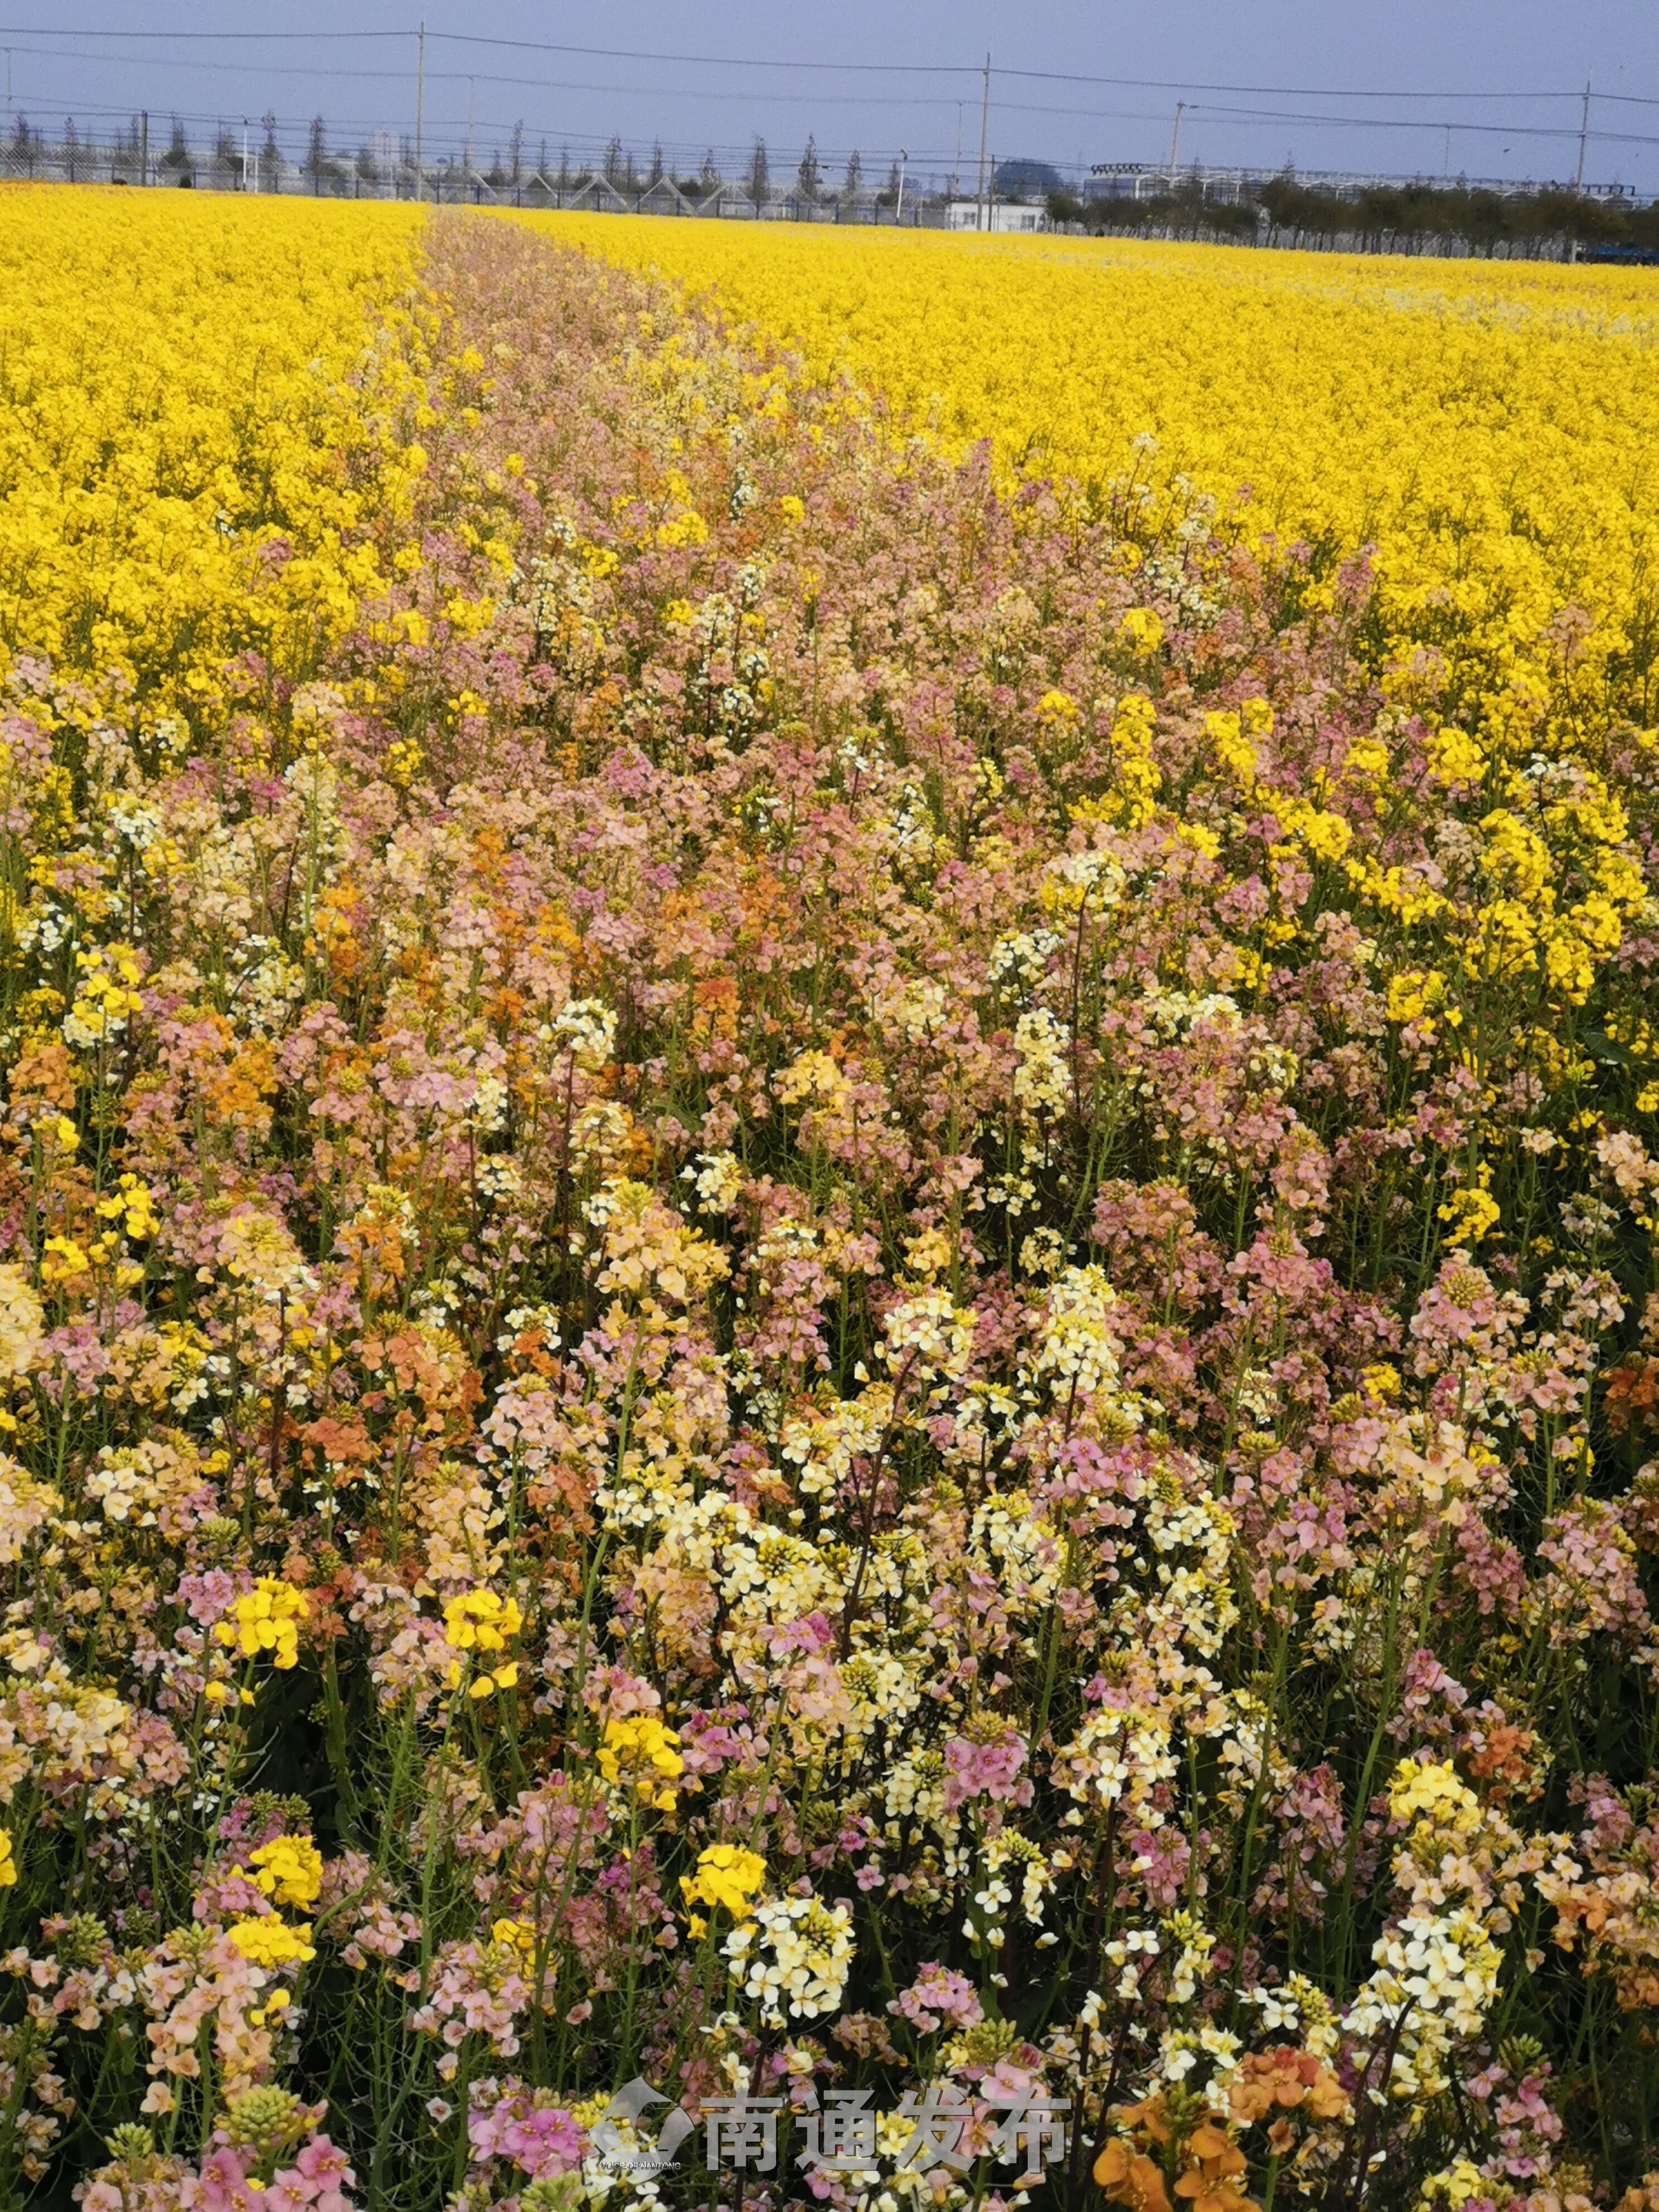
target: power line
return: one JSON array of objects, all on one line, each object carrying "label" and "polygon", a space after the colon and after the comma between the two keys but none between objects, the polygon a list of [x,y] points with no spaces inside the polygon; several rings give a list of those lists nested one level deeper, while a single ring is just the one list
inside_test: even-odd
[{"label": "power line", "polygon": [[428,33],[447,43],[587,58],[642,60],[682,65],[848,74],[959,76],[979,74],[979,64],[834,62],[811,60],[782,60],[756,57],[714,56],[637,50],[612,49],[561,43],[505,39],[480,34]]},{"label": "power line", "polygon": [[[1255,110],[1183,102],[1186,112],[1237,124],[1296,125],[1354,131],[1376,130],[1431,132],[1451,129],[1461,133],[1577,141],[1577,127],[1478,124],[1434,118],[1417,119],[1323,116],[1291,110]],[[575,80],[530,80],[477,74],[473,82],[518,89],[606,95],[625,94],[643,99],[692,97],[698,105],[749,103],[756,98],[750,92],[708,90],[686,96],[683,88],[663,86],[631,87]],[[1061,118],[1102,122],[1167,123],[1164,111],[1001,101],[995,104],[998,114]],[[951,107],[957,103],[939,96],[779,94],[769,95],[769,106],[885,108]],[[1659,135],[1590,130],[1587,137],[1589,143],[1659,145]],[[427,82],[461,83],[469,81],[463,73],[428,71]],[[336,128],[347,131],[368,126],[359,118],[334,118]],[[76,100],[85,112],[125,113],[132,104],[105,110]],[[371,127],[383,127],[384,117]]]},{"label": "power line", "polygon": [[[1449,127],[1461,132],[1514,137],[1577,138],[1578,126],[1480,123],[1437,116],[1419,118],[1315,114],[1302,111],[1260,111],[1185,101],[1190,112],[1234,121],[1280,122],[1348,130],[1435,131]],[[684,86],[631,85],[581,80],[533,78],[481,72],[428,71],[428,81],[459,83],[470,81],[520,89],[723,101],[751,100],[752,91],[700,89],[690,95]],[[954,106],[954,95],[817,93],[765,94],[769,105],[935,107]],[[20,56],[239,75],[246,73],[240,64],[160,58],[149,64],[135,57],[78,52],[52,47],[20,47]],[[1162,113],[1004,100],[996,103],[999,112],[1098,120],[1163,121]],[[266,64],[262,75],[335,81],[402,82],[408,70],[344,69]],[[1132,88],[1152,82],[1009,70],[1000,74],[1025,81],[1091,83]],[[1598,143],[1648,144],[1659,141],[1639,134],[1591,131],[1589,138]],[[534,46],[532,51],[597,54],[606,50]],[[532,43],[469,39],[466,43],[532,47]],[[428,33],[457,43],[462,34]],[[1473,95],[1444,94],[1435,97],[1451,99]]]},{"label": "power line", "polygon": [[[698,101],[756,100],[754,92],[699,88],[691,94],[683,86],[631,85],[428,69],[427,82],[489,84],[521,89],[628,94],[641,98],[693,98]],[[150,69],[246,75],[244,66],[236,64],[156,58],[154,61],[112,54],[87,54],[43,47],[19,47],[13,50],[21,57],[105,63]],[[769,93],[763,96],[770,105],[886,106],[953,106],[954,99],[947,94],[888,95],[874,93],[843,94],[820,92],[809,94]],[[268,64],[259,70],[262,76],[397,82],[407,81],[410,70],[360,70]],[[1051,112],[1034,107],[1032,112]]]},{"label": "power line", "polygon": [[0,27],[0,37],[118,38],[131,41],[289,42],[308,44],[349,40],[414,40],[416,30],[370,30],[299,32],[262,31],[255,32],[181,30],[80,30],[56,24],[47,27]]},{"label": "power line", "polygon": [[[1216,93],[1245,96],[1382,101],[1472,100],[1577,100],[1578,88],[1512,89],[1433,88],[1411,90],[1322,86],[1245,84],[1178,78],[1150,78],[1001,66],[994,72],[996,77],[1130,89]],[[689,53],[677,51],[623,49],[428,29],[427,39],[436,43],[592,58],[647,61],[674,65],[836,74],[969,76],[981,74],[981,64],[858,62]],[[414,41],[416,29],[304,33],[274,31],[225,32],[204,30],[82,31],[54,27],[0,27],[0,37],[48,37],[191,44],[243,43],[313,43],[348,40]],[[1595,98],[1659,106],[1659,97],[1599,93]]]},{"label": "power line", "polygon": [[998,74],[1025,78],[1156,90],[1222,92],[1254,96],[1397,100],[1561,100],[1578,98],[1577,91],[1541,90],[1538,91],[1449,90],[1402,91],[1291,86],[1261,86],[1206,83],[1187,79],[1153,80],[1009,68]]},{"label": "power line", "polygon": [[[130,68],[247,75],[247,64],[157,56],[154,58],[126,55],[88,52],[41,46],[17,46],[11,50],[21,58],[55,58],[85,63],[111,64]],[[343,81],[401,82],[410,76],[410,70],[371,70],[263,63],[258,66],[260,76],[299,76]],[[460,73],[452,73],[456,82],[462,81]]]},{"label": "power line", "polygon": [[[1418,119],[1326,116],[1293,111],[1242,109],[1190,103],[1191,112],[1235,119],[1298,123],[1328,127],[1401,131],[1437,130],[1448,127],[1444,118]],[[1485,124],[1455,121],[1449,126],[1458,132],[1501,136],[1578,139],[1581,134],[1578,126],[1562,126]],[[1615,143],[1659,143],[1659,137],[1590,131],[1588,138]]]}]

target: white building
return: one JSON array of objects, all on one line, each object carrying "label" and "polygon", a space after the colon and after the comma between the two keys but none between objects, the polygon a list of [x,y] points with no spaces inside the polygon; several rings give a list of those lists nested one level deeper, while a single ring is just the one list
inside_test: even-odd
[{"label": "white building", "polygon": [[952,231],[990,231],[1001,234],[1030,234],[1048,228],[1046,211],[1042,207],[1001,202],[983,203],[975,199],[956,199],[947,204],[945,228]]}]

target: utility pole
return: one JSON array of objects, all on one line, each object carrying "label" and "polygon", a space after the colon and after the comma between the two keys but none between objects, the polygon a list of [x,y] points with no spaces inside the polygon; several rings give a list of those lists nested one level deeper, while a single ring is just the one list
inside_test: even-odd
[{"label": "utility pole", "polygon": [[1170,191],[1174,190],[1176,183],[1179,137],[1185,102],[1178,100],[1176,104],[1170,162],[1169,180]]},{"label": "utility pole", "polygon": [[417,75],[415,161],[415,196],[417,201],[423,197],[423,118],[424,99],[424,51],[425,25],[422,18],[417,32]]},{"label": "utility pole", "polygon": [[1591,93],[1591,82],[1588,77],[1582,98],[1581,119],[1577,170],[1575,179],[1575,193],[1582,192],[1584,169],[1589,106]]},{"label": "utility pole", "polygon": [[979,161],[978,202],[976,228],[983,230],[988,227],[988,209],[986,198],[987,184],[986,162],[988,132],[988,114],[991,75],[991,52],[988,50],[983,72],[983,88],[981,118],[981,131]]},{"label": "utility pole", "polygon": [[245,117],[243,122],[243,137],[242,160],[240,188],[245,194],[248,189],[249,158],[248,118]]},{"label": "utility pole", "polygon": [[963,104],[959,100],[956,106],[957,113],[956,156],[951,180],[950,198],[954,200],[958,196],[962,149],[962,135]]},{"label": "utility pole", "polygon": [[473,145],[474,104],[474,77],[468,76],[468,103],[465,160],[465,176],[470,180],[474,167]]},{"label": "utility pole", "polygon": [[149,124],[148,111],[142,111],[141,115],[140,163],[140,186],[146,186],[149,184]]},{"label": "utility pole", "polygon": [[1443,176],[1447,179],[1450,179],[1449,154],[1451,127],[1449,124],[1445,126],[1444,153]]},{"label": "utility pole", "polygon": [[896,207],[896,227],[902,226],[906,169],[908,162],[908,149],[901,148],[900,173]]}]

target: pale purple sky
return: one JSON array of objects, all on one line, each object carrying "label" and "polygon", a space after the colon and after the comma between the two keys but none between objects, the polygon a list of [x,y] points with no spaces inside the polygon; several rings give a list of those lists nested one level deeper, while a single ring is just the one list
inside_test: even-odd
[{"label": "pale purple sky", "polygon": [[[1176,100],[1184,100],[1180,162],[1570,179],[1578,160],[1579,90],[1594,82],[1584,179],[1659,194],[1659,9],[1651,0],[1401,0],[1383,8],[1305,0],[1048,1],[1040,7],[981,0],[827,0],[813,8],[743,0],[694,7],[640,0],[580,8],[514,0],[428,0],[426,121],[428,152],[460,155],[471,100],[474,153],[485,162],[522,118],[528,156],[589,154],[615,132],[643,156],[659,138],[676,167],[695,169],[707,148],[734,172],[757,131],[767,138],[775,174],[792,167],[810,131],[834,176],[855,145],[868,173],[902,144],[923,173],[948,174],[957,156],[970,176],[978,154],[982,56],[992,51],[991,153],[1055,161],[1169,161]],[[417,0],[0,0],[0,45],[9,52],[12,106],[55,135],[70,113],[84,133],[147,106],[154,137],[177,111],[194,137],[274,108],[293,144],[315,112],[329,118],[331,146],[349,150],[379,130],[413,132]],[[673,57],[655,60],[459,43],[456,34]],[[136,33],[214,33],[176,41]],[[269,42],[222,33],[288,33]],[[401,35],[341,40],[341,31]]]}]

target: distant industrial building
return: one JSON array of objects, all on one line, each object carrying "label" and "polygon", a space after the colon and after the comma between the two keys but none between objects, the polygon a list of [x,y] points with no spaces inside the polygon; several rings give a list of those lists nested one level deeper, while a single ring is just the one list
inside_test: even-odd
[{"label": "distant industrial building", "polygon": [[1175,172],[1166,164],[1117,161],[1092,164],[1084,187],[1085,198],[1142,199],[1160,197],[1179,185],[1225,204],[1255,198],[1274,178],[1289,175],[1298,186],[1349,200],[1371,190],[1430,189],[1489,191],[1501,195],[1582,189],[1583,197],[1604,202],[1630,201],[1633,197],[1620,185],[1566,185],[1466,176],[1337,172],[1265,167],[1183,165]]}]

